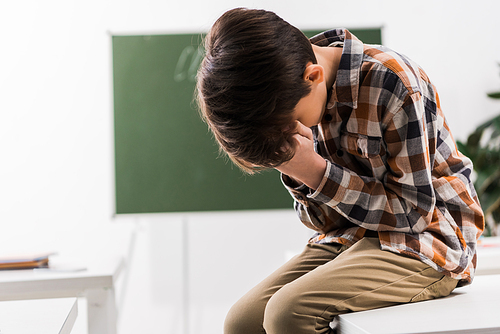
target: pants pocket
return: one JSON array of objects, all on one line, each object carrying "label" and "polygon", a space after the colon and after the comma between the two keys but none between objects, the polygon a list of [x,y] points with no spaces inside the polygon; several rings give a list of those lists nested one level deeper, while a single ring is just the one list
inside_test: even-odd
[{"label": "pants pocket", "polygon": [[425,288],[411,299],[410,302],[416,302],[428,300],[447,296],[454,290],[458,283],[458,281],[450,277],[444,275],[441,279],[433,283]]}]

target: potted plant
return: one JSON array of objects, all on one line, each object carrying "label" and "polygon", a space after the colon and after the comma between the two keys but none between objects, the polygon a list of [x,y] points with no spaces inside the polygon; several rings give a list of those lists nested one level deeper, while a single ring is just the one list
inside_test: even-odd
[{"label": "potted plant", "polygon": [[[500,114],[477,127],[468,137],[467,141],[464,143],[457,141],[457,145],[460,151],[471,159],[474,165],[475,177],[474,184],[482,207],[485,214],[486,225],[484,235],[487,236],[496,236],[500,235]],[[500,92],[496,92],[487,94],[490,98],[500,99]]]}]

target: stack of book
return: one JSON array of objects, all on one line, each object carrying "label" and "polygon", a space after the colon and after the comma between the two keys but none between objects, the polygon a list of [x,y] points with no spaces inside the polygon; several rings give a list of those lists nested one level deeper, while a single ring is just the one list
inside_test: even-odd
[{"label": "stack of book", "polygon": [[4,255],[0,254],[0,270],[19,269],[47,268],[49,264],[49,256],[55,254],[52,252],[48,252],[46,253],[20,254]]}]

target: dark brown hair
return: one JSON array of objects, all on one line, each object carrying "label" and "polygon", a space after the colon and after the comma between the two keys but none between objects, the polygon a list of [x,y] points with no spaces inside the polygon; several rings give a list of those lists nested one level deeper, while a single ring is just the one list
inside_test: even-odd
[{"label": "dark brown hair", "polygon": [[205,42],[206,53],[198,73],[197,95],[202,116],[208,124],[220,146],[239,167],[250,173],[257,167],[266,168],[275,167],[290,159],[293,155],[293,149],[282,150],[292,131],[292,113],[299,100],[310,93],[310,87],[302,77],[308,62],[316,63],[316,59],[310,42],[304,34],[271,11],[237,8],[224,13],[215,23],[206,37]]}]

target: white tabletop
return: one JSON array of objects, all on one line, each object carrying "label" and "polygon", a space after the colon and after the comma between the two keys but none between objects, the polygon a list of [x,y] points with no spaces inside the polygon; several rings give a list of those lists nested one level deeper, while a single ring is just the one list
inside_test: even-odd
[{"label": "white tabletop", "polygon": [[450,296],[438,299],[355,313],[346,314],[339,317],[342,334],[378,334],[451,333],[500,333],[499,301],[500,297],[500,275],[486,275],[476,277],[472,285],[456,289]]},{"label": "white tabletop", "polygon": [[46,269],[38,270],[22,270],[0,271],[0,300],[12,300],[42,298],[58,298],[79,296],[85,290],[96,288],[105,288],[112,287],[116,278],[117,278],[124,266],[124,258],[117,256],[103,256],[99,262],[91,262],[82,270],[72,271]]},{"label": "white tabletop", "polygon": [[[50,269],[20,270],[0,270],[0,300],[4,301],[79,297],[84,297],[87,301],[87,311],[88,331],[92,334],[117,334],[117,304],[115,296],[115,283],[123,271],[126,275],[126,260],[132,251],[133,237],[133,230],[126,226],[116,225],[105,228],[101,228],[97,231],[89,231],[87,235],[79,233],[78,243],[75,240],[73,247],[61,248],[56,256],[51,256],[49,260]],[[0,330],[0,334],[9,334],[13,332],[8,333]]]},{"label": "white tabletop", "polygon": [[71,333],[78,312],[77,307],[77,298],[62,298],[60,299],[44,299],[32,300],[10,301],[0,301],[0,333],[5,334],[31,334],[35,333],[54,334],[67,334]]},{"label": "white tabletop", "polygon": [[57,254],[49,258],[50,269],[8,270],[0,271],[0,300],[36,299],[41,298],[60,298],[80,296],[87,290],[92,289],[113,287],[116,280],[125,268],[127,252],[131,241],[131,227],[114,225],[97,231],[89,231],[81,236],[75,244],[67,249],[55,249]]},{"label": "white tabletop", "polygon": [[477,261],[476,275],[483,275],[500,274],[500,237],[488,237],[480,239],[478,244],[477,255],[478,260]]}]

